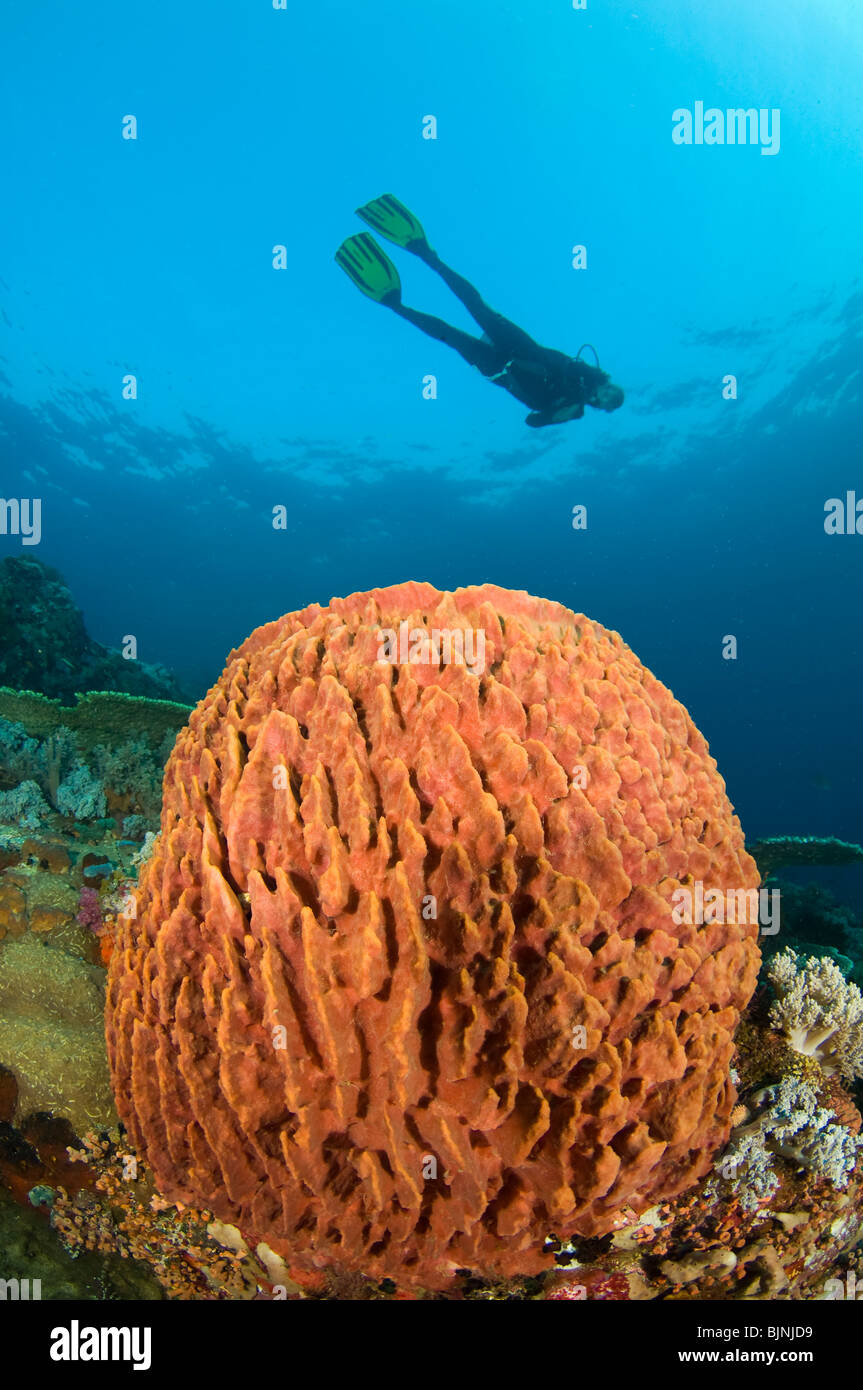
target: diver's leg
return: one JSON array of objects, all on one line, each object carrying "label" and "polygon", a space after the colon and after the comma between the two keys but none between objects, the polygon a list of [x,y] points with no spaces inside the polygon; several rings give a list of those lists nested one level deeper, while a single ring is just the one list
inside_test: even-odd
[{"label": "diver's leg", "polygon": [[443,343],[457,351],[467,363],[476,367],[484,376],[491,376],[503,370],[506,360],[505,355],[496,344],[486,343],[452,326],[435,316],[407,307],[399,302],[387,304],[394,312],[418,328],[428,336]]},{"label": "diver's leg", "polygon": [[472,284],[445,264],[431,248],[424,245],[417,248],[415,254],[440,276],[491,340],[510,357],[518,356],[529,359],[544,351],[530,336],[516,325],[489,307]]}]

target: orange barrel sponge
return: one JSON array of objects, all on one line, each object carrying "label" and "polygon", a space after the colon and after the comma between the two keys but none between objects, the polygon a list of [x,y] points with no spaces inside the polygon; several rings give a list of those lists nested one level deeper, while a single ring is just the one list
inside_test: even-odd
[{"label": "orange barrel sponge", "polygon": [[706,743],[686,711],[614,633],[558,604],[487,584],[446,593],[413,581],[311,606],[257,629],[238,650],[179,736],[166,769],[160,837],[140,876],[135,913],[121,919],[108,974],[107,1039],[117,1110],[164,1196],[206,1209],[282,1255],[297,1277],[329,1269],[439,1288],[460,1267],[488,1276],[538,1272],[549,1263],[545,1237],[597,1236],[702,1178],[728,1135],[735,1091],[729,1074],[737,1022],[754,989],[758,966],[757,871]]}]

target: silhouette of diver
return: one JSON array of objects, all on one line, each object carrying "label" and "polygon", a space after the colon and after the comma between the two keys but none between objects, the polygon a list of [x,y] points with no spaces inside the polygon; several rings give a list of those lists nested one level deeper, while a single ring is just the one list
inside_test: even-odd
[{"label": "silhouette of diver", "polygon": [[484,332],[480,340],[429,314],[405,306],[401,299],[401,284],[396,268],[369,232],[349,237],[336,252],[336,260],[364,294],[389,308],[429,336],[452,347],[471,365],[531,409],[525,423],[535,428],[583,417],[585,405],[611,412],[623,405],[624,393],[600,367],[537,344],[526,332],[486,305],[474,286],[443,263],[427,242],[423,228],[414,215],[389,193],[357,210],[358,215],[384,237],[419,257],[444,280]]}]

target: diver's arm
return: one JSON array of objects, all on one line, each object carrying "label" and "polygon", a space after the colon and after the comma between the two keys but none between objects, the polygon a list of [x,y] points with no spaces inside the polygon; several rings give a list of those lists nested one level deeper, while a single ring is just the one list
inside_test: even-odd
[{"label": "diver's arm", "polygon": [[[536,428],[562,422],[558,417],[558,411],[533,411],[526,417],[525,422],[530,426]],[[584,405],[580,403],[572,406],[566,416],[566,420],[579,419],[584,416]]]}]

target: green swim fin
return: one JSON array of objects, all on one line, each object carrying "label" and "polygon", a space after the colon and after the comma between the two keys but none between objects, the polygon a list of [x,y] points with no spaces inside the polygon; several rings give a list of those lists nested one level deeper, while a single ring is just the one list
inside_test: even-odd
[{"label": "green swim fin", "polygon": [[360,233],[345,240],[336,253],[335,259],[362,292],[377,302],[386,302],[390,295],[400,296],[402,289],[397,269],[369,233]]},{"label": "green swim fin", "polygon": [[426,242],[425,234],[422,226],[416,217],[397,199],[391,194],[386,194],[355,210],[357,214],[382,236],[392,242],[404,248],[409,248],[411,243],[415,241]]}]

